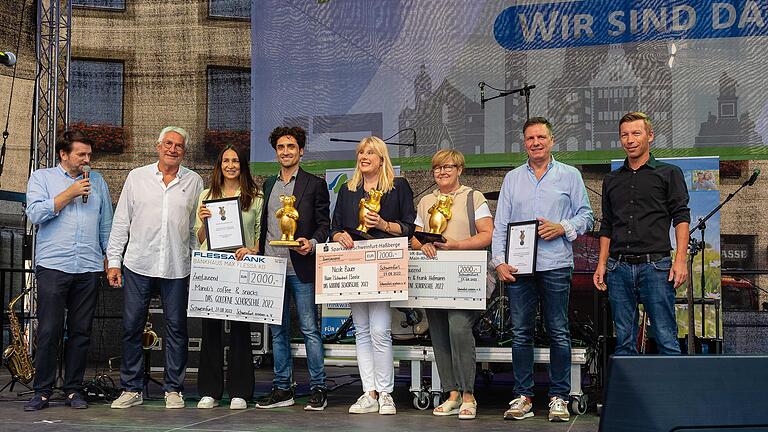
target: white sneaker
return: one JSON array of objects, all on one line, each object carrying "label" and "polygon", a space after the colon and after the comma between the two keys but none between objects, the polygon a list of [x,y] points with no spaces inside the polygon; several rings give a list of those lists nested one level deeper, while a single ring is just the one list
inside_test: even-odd
[{"label": "white sneaker", "polygon": [[392,415],[396,414],[396,408],[393,400],[390,394],[385,392],[381,392],[379,396],[379,408],[378,412],[382,415]]},{"label": "white sneaker", "polygon": [[373,413],[379,411],[379,401],[371,396],[366,392],[349,408],[348,413],[353,414]]},{"label": "white sneaker", "polygon": [[174,409],[185,408],[185,402],[182,393],[173,391],[174,392],[165,392],[165,407],[168,409]]},{"label": "white sneaker", "polygon": [[209,396],[205,396],[200,399],[200,400],[197,405],[197,408],[202,409],[209,409],[220,406],[219,405],[219,401],[218,401],[213,398]]},{"label": "white sneaker", "polygon": [[135,392],[123,391],[119,397],[111,403],[111,408],[116,409],[120,409],[129,408],[133,406],[140,405],[143,403],[143,398],[141,392]]},{"label": "white sneaker", "polygon": [[567,407],[567,402],[559,397],[553,397],[550,401],[549,405],[550,411],[549,409],[548,420],[551,422],[566,422],[570,419],[569,415],[569,411]]},{"label": "white sneaker", "polygon": [[229,410],[239,410],[246,409],[247,407],[247,402],[242,398],[238,398],[236,397],[231,399]]}]

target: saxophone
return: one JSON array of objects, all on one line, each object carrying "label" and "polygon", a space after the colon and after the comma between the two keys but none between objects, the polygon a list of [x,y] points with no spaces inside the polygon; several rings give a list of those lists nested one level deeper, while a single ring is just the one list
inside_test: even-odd
[{"label": "saxophone", "polygon": [[142,337],[142,348],[145,350],[150,350],[157,346],[159,342],[159,338],[156,332],[152,328],[152,324],[150,320],[150,314],[148,310],[147,314],[147,318],[143,332]]},{"label": "saxophone", "polygon": [[22,334],[22,330],[14,310],[15,303],[29,292],[31,288],[27,288],[10,302],[8,306],[7,313],[9,320],[9,326],[12,342],[3,352],[3,358],[6,366],[10,372],[13,378],[25,384],[30,382],[34,375],[35,371],[28,348],[27,343]]}]

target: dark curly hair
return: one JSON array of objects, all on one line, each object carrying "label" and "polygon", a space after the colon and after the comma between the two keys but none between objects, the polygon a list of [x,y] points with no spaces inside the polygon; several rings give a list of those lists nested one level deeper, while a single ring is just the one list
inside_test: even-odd
[{"label": "dark curly hair", "polygon": [[298,126],[290,127],[281,126],[276,128],[270,133],[269,137],[269,141],[274,150],[276,147],[278,139],[284,136],[290,136],[295,138],[300,149],[304,148],[306,144],[306,131],[302,128]]}]

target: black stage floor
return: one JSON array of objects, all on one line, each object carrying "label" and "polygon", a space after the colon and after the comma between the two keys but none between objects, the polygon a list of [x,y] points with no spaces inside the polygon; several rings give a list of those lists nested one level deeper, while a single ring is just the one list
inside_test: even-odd
[{"label": "black stage floor", "polygon": [[[511,373],[496,373],[489,385],[478,380],[476,395],[479,404],[477,420],[461,421],[454,417],[433,417],[430,412],[414,409],[409,391],[410,381],[407,368],[403,367],[398,372],[394,398],[399,413],[393,416],[381,416],[377,414],[349,415],[346,410],[362,392],[359,381],[355,381],[356,367],[328,367],[329,386],[340,386],[329,394],[329,406],[323,412],[306,412],[302,410],[308,396],[299,397],[295,406],[270,410],[255,409],[251,402],[247,410],[233,411],[224,406],[208,410],[197,409],[196,374],[188,374],[185,393],[187,409],[165,410],[161,389],[152,384],[150,391],[158,400],[145,400],[144,405],[124,410],[111,410],[107,402],[93,402],[87,410],[74,410],[65,406],[63,400],[53,400],[50,407],[38,412],[23,412],[23,404],[30,396],[17,396],[18,385],[13,393],[7,390],[0,394],[0,431],[48,432],[59,431],[262,431],[270,432],[287,431],[331,431],[335,432],[388,431],[451,431],[459,429],[463,431],[569,431],[574,432],[597,431],[599,419],[592,408],[585,416],[572,415],[569,423],[548,423],[547,418],[547,401],[544,387],[534,401],[535,417],[520,421],[505,421],[501,416],[511,398]],[[267,366],[257,370],[256,397],[269,391],[272,377],[271,368]],[[299,393],[307,391],[305,366],[298,360],[296,374]],[[0,375],[0,384],[8,381],[8,373],[4,369]],[[89,370],[86,378],[94,377],[94,371]],[[162,373],[154,373],[153,377],[162,378]],[[110,373],[116,382],[119,374]]]}]

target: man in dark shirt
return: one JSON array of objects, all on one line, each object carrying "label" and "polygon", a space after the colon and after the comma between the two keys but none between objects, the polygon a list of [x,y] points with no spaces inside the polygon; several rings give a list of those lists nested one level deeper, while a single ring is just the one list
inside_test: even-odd
[{"label": "man in dark shirt", "polygon": [[[676,166],[657,161],[650,153],[650,144],[655,137],[649,117],[645,113],[629,112],[619,121],[620,139],[627,156],[622,167],[608,174],[603,181],[602,209],[603,217],[600,232],[600,254],[593,281],[598,290],[608,290],[617,338],[616,355],[637,355],[638,314],[637,309],[638,301],[643,303],[653,325],[660,353],[665,355],[680,354],[675,313],[675,291],[687,278],[686,255],[689,238],[690,211],[688,207],[688,193],[682,171]],[[674,225],[677,248],[674,263],[670,255],[671,245],[669,234],[670,222]]]}]

